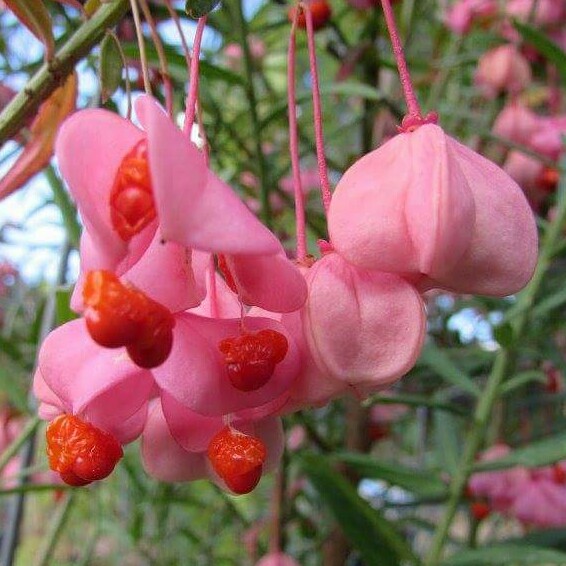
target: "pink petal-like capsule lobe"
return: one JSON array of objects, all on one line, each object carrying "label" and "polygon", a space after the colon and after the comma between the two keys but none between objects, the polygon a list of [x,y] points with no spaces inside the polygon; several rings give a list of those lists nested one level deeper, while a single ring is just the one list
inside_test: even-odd
[{"label": "pink petal-like capsule lobe", "polygon": [[311,353],[305,334],[305,326],[303,322],[306,311],[306,306],[298,312],[282,315],[281,322],[289,333],[293,336],[299,350],[301,358],[301,364],[299,374],[288,392],[288,399],[281,410],[281,414],[288,414],[306,408],[324,406],[332,400],[345,395],[349,389],[349,385],[338,379],[333,378],[327,371],[316,364]]},{"label": "pink petal-like capsule lobe", "polygon": [[[113,269],[126,257],[130,246],[118,236],[113,227],[111,218],[110,195],[117,173],[124,157],[133,147],[145,137],[143,132],[130,122],[109,111],[97,109],[90,109],[75,113],[62,124],[57,137],[55,151],[61,172],[77,205],[91,239],[98,251],[98,259],[106,264],[92,267],[98,269]],[[156,227],[155,220],[133,239],[141,238],[147,240],[147,232],[150,239]]]},{"label": "pink petal-like capsule lobe", "polygon": [[44,407],[44,416],[53,415],[59,410],[66,413],[80,415],[96,426],[116,437],[121,443],[130,442],[141,433],[148,401],[154,386],[151,373],[136,366],[126,355],[98,346],[89,336],[84,320],[80,319],[67,323],[51,332],[42,345],[39,355],[38,368],[34,377],[34,392]]},{"label": "pink petal-like capsule lobe", "polygon": [[500,92],[507,92],[511,94],[518,94],[532,82],[532,76],[530,66],[527,60],[513,44],[506,44],[490,50],[480,58],[475,76],[475,82],[485,96],[489,98],[495,98]]},{"label": "pink petal-like capsule lobe", "polygon": [[[523,467],[514,467],[509,469],[476,473],[471,476],[468,486],[471,496],[488,499],[491,507],[499,512],[506,513],[513,504],[514,500],[528,482],[529,478],[529,473],[527,469]],[[480,461],[483,462],[495,461],[509,454],[511,450],[506,444],[496,444],[484,451],[480,456]]]},{"label": "pink petal-like capsule lobe", "polygon": [[329,228],[332,244],[346,260],[365,268],[394,273],[426,274],[455,265],[469,245],[475,218],[475,207],[472,192],[447,143],[448,138],[438,126],[430,124],[421,127],[413,132],[399,134],[379,148],[364,156],[346,171],[335,190],[329,212]]},{"label": "pink petal-like capsule lobe", "polygon": [[537,233],[534,218],[522,191],[502,169],[445,134],[437,125],[423,125],[413,132],[400,134],[353,165],[344,175],[336,189],[329,212],[329,228],[332,242],[338,252],[350,262],[364,268],[400,274],[419,284],[420,290],[436,287],[458,292],[503,296],[517,292],[530,280],[536,263],[537,251]]},{"label": "pink petal-like capsule lobe", "polygon": [[509,513],[527,526],[539,528],[557,528],[566,526],[566,490],[563,485],[543,477],[537,477],[534,473],[530,480],[525,482],[515,499]]},{"label": "pink petal-like capsule lobe", "polygon": [[455,33],[463,35],[467,34],[475,21],[483,21],[488,20],[496,15],[498,7],[496,0],[459,0],[447,10],[445,17],[445,24]]},{"label": "pink petal-like capsule lobe", "polygon": [[307,299],[307,287],[303,277],[298,269],[285,255],[282,249],[280,254],[255,256],[251,255],[226,255],[224,269],[228,270],[231,280],[242,302],[247,305],[256,306],[272,312],[292,312],[301,308]]},{"label": "pink petal-like capsule lobe", "polygon": [[208,477],[204,451],[187,451],[176,442],[170,431],[168,423],[165,418],[159,400],[154,400],[151,405],[147,421],[142,435],[141,444],[142,461],[144,468],[149,475],[161,481],[172,482],[191,481]]},{"label": "pink petal-like capsule lobe", "polygon": [[424,340],[426,319],[422,299],[414,287],[397,275],[369,271],[352,266],[335,252],[326,255],[312,267],[307,275],[309,283],[309,297],[305,306],[303,321],[306,338],[310,351],[316,364],[333,379],[347,383],[355,388],[359,385],[368,390],[376,391],[386,388],[410,370],[418,357]]},{"label": "pink petal-like capsule lobe", "polygon": [[533,210],[538,210],[542,202],[548,197],[548,193],[541,184],[544,175],[545,169],[544,165],[539,160],[519,151],[514,150],[509,152],[503,166],[504,171],[521,187],[527,198]]},{"label": "pink petal-like capsule lobe", "polygon": [[528,145],[536,151],[545,155],[554,160],[558,160],[564,149],[563,141],[563,137],[566,133],[566,115],[559,115],[551,117],[541,118],[539,122],[540,128],[535,131],[529,141]]},{"label": "pink petal-like capsule lobe", "polygon": [[241,319],[211,319],[189,314],[178,314],[173,332],[174,337],[172,350],[167,362],[152,370],[153,375],[160,388],[164,390],[183,406],[201,415],[216,416],[256,408],[274,401],[289,390],[300,369],[300,359],[292,338],[281,324],[269,319],[246,317],[243,323],[247,331],[254,332],[265,329],[273,329],[285,336],[290,347],[284,359],[276,365],[272,376],[265,385],[254,391],[241,391],[232,385],[227,373],[225,359],[219,348],[219,344],[225,339],[239,335],[241,331]]},{"label": "pink petal-like capsule lobe", "polygon": [[529,143],[532,136],[541,126],[539,116],[518,101],[513,101],[505,106],[496,119],[493,126],[493,133],[497,136],[510,140],[517,143],[526,145]]},{"label": "pink petal-like capsule lobe", "polygon": [[451,270],[439,271],[436,283],[432,285],[463,293],[481,294],[493,296],[504,296],[518,292],[529,282],[536,266],[538,250],[538,238],[535,220],[530,207],[521,189],[500,167],[453,139],[449,138],[449,144],[472,190],[476,207],[476,219],[470,245],[458,263]]},{"label": "pink petal-like capsule lobe", "polygon": [[154,100],[148,96],[141,96],[136,101],[136,112],[147,134],[149,159],[154,197],[163,238],[205,251],[224,253],[257,254],[276,254],[280,249],[280,244],[273,234],[256,219],[230,187],[208,169],[203,153],[181,132]]},{"label": "pink petal-like capsule lobe", "polygon": [[[107,263],[97,247],[93,243],[89,233],[85,230],[81,236],[80,257],[81,270],[71,298],[71,308],[80,314],[84,309],[82,293],[86,274],[90,271],[102,269],[112,271],[124,281],[138,288],[154,300],[164,305],[172,312],[180,312],[199,305],[205,296],[204,274],[199,264],[193,266],[191,250],[175,242],[163,242],[158,231],[150,241],[143,238],[135,238],[127,256],[116,266]],[[142,246],[143,252],[137,253]]]},{"label": "pink petal-like capsule lobe", "polygon": [[561,0],[507,0],[503,5],[506,15],[526,22],[531,20],[531,15],[534,8],[534,16],[533,23],[539,26],[559,26],[566,18],[566,4]]}]

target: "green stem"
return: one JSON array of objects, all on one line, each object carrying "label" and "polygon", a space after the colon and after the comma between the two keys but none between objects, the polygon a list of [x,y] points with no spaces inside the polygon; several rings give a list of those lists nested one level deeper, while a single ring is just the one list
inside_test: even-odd
[{"label": "green stem", "polygon": [[4,450],[0,456],[0,473],[1,473],[10,460],[17,455],[21,448],[30,436],[33,435],[40,422],[39,417],[35,416],[30,419],[22,432],[18,438]]},{"label": "green stem", "polygon": [[106,29],[116,24],[125,13],[128,5],[128,0],[114,0],[113,2],[105,4],[98,9],[91,19],[84,22],[65,44],[61,47],[50,61],[44,63],[30,79],[25,87],[17,94],[0,115],[0,146],[19,131],[28,117],[34,114],[39,106],[64,80],[74,69],[77,63],[88,54],[91,50],[102,38]]},{"label": "green stem", "polygon": [[48,532],[38,553],[38,557],[34,566],[47,566],[50,562],[54,551],[68,519],[70,510],[75,499],[76,494],[72,492],[68,492],[65,497],[64,501],[60,502],[55,512]]},{"label": "green stem", "polygon": [[53,192],[53,199],[61,214],[66,231],[68,240],[74,248],[78,248],[81,234],[81,228],[77,218],[77,213],[74,205],[64,187],[62,182],[51,164],[45,169],[45,174]]},{"label": "green stem", "polygon": [[427,558],[424,562],[424,566],[434,566],[438,564],[453,520],[458,508],[462,495],[472,471],[476,456],[482,444],[493,407],[499,396],[501,385],[513,365],[518,344],[525,330],[537,294],[552,261],[557,243],[562,236],[562,228],[566,219],[566,176],[564,172],[566,160],[562,164],[562,176],[558,195],[557,214],[545,234],[536,271],[530,283],[519,296],[520,314],[514,319],[513,330],[514,339],[512,348],[501,348],[496,358],[484,390],[475,409],[473,423],[466,439],[464,451],[460,465],[452,479],[449,491],[449,498],[442,518],[435,532]]},{"label": "green stem", "polygon": [[263,153],[262,144],[261,123],[257,109],[257,97],[254,82],[254,67],[253,60],[247,39],[248,35],[248,26],[243,11],[242,0],[235,0],[235,19],[240,42],[244,56],[244,63],[246,75],[246,83],[245,87],[247,96],[252,123],[255,145],[255,151],[259,169],[260,191],[261,213],[262,219],[269,228],[272,224],[271,209],[269,198],[269,183],[267,165]]}]

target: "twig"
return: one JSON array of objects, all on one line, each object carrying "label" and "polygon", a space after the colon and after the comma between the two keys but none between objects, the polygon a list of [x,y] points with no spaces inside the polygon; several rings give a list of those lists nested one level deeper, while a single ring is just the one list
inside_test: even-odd
[{"label": "twig", "polygon": [[125,13],[128,5],[128,0],[116,0],[99,8],[92,18],[83,23],[67,42],[54,56],[51,60],[43,64],[28,82],[26,86],[15,96],[0,115],[0,146],[16,134],[23,126],[27,118],[35,113],[39,106],[65,79],[74,69],[77,63],[86,56],[95,45],[101,40],[107,28],[111,27],[117,23]]}]

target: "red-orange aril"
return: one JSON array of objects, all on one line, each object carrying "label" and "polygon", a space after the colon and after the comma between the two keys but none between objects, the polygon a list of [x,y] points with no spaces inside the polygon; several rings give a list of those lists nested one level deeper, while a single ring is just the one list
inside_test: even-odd
[{"label": "red-orange aril", "polygon": [[[312,15],[313,29],[315,31],[325,26],[330,19],[332,11],[329,3],[325,0],[313,0],[308,2],[310,10]],[[288,17],[291,22],[294,20],[296,9],[300,10],[297,20],[297,26],[302,29],[306,29],[307,26],[305,13],[302,7],[297,8],[295,5],[288,11]]]},{"label": "red-orange aril", "polygon": [[137,318],[140,322],[140,333],[137,340],[127,346],[127,350],[130,357],[138,366],[149,369],[161,365],[168,357],[171,351],[173,343],[173,329],[175,325],[175,320],[172,314],[167,308],[143,295],[138,289],[132,289],[132,294],[141,295],[140,303],[145,300],[142,310]]},{"label": "red-orange aril", "polygon": [[288,341],[284,335],[272,329],[266,329],[255,333],[245,333],[239,336],[227,338],[220,342],[219,348],[224,356],[228,376],[233,386],[242,391],[254,391],[265,385],[273,375],[276,365],[284,359],[288,350]]},{"label": "red-orange aril", "polygon": [[209,445],[207,454],[213,468],[226,484],[230,490],[237,494],[243,494],[251,492],[259,482],[267,455],[267,451],[263,442],[259,439],[236,430],[231,427],[226,426],[214,436]]},{"label": "red-orange aril", "polygon": [[50,468],[59,473],[64,482],[74,486],[86,485],[91,482],[103,479],[109,475],[123,455],[123,451],[119,442],[111,435],[73,415],[61,415],[52,421],[46,430],[47,452]]},{"label": "red-orange aril", "polygon": [[88,271],[83,288],[83,299],[86,307],[84,315],[88,330],[93,340],[103,347],[116,348],[124,346],[135,341],[140,333],[139,321],[133,316],[140,308],[135,302],[138,298],[132,294],[129,288],[122,284],[118,278],[113,273],[104,270]]},{"label": "red-orange aril", "polygon": [[470,508],[472,515],[477,521],[481,521],[487,517],[490,514],[491,510],[487,502],[481,501],[476,501],[471,504]]},{"label": "red-orange aril", "polygon": [[127,241],[140,232],[156,218],[156,210],[153,196],[147,150],[147,142],[144,138],[131,149],[123,159],[118,169],[110,195],[110,208],[112,225],[122,240]]},{"label": "red-orange aril", "polygon": [[125,346],[132,360],[139,366],[145,368],[152,368],[162,364],[168,358],[173,342],[172,330],[175,324],[175,317],[166,307],[155,301],[133,286],[125,285],[113,273],[103,270],[87,272],[83,293],[86,308],[84,314],[87,327],[92,338],[102,346],[112,348]]}]

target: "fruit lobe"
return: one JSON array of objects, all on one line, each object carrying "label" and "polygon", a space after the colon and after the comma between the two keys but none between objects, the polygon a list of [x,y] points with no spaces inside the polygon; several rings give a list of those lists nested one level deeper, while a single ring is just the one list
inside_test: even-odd
[{"label": "fruit lobe", "polygon": [[542,190],[548,193],[554,193],[557,188],[560,176],[559,171],[555,168],[549,167],[545,167],[539,176],[536,182],[538,187]]},{"label": "fruit lobe", "polygon": [[86,485],[94,481],[101,480],[109,475],[123,455],[122,447],[114,437],[73,415],[60,415],[49,424],[46,432],[47,452],[50,468],[59,473],[64,482],[73,486]]},{"label": "fruit lobe", "polygon": [[480,501],[476,501],[471,504],[470,508],[472,515],[477,521],[481,521],[489,515],[491,511],[489,506],[486,502]]},{"label": "fruit lobe", "polygon": [[147,150],[147,140],[143,139],[134,146],[123,159],[118,169],[110,195],[111,222],[113,227],[123,241],[127,241],[140,232],[157,216],[153,197]]},{"label": "fruit lobe", "polygon": [[555,483],[562,484],[566,484],[566,472],[560,465],[556,464],[557,465],[554,465],[552,470],[553,472],[553,479]]},{"label": "fruit lobe", "polygon": [[140,330],[134,314],[141,309],[134,304],[135,298],[127,287],[123,285],[117,277],[110,272],[102,270],[88,272],[83,289],[83,297],[86,308],[84,314],[87,327],[93,340],[103,347],[112,348],[122,347],[137,340]]},{"label": "fruit lobe", "polygon": [[243,494],[251,492],[259,482],[267,455],[266,447],[261,440],[238,431],[229,426],[225,426],[222,430],[215,435],[209,445],[207,454],[212,466],[215,471],[224,481],[231,491],[237,494]]},{"label": "fruit lobe", "polygon": [[284,335],[272,329],[265,329],[255,333],[245,333],[240,336],[227,338],[220,342],[219,349],[224,356],[228,376],[233,386],[242,391],[255,391],[267,383],[274,373],[276,364],[280,363],[286,356],[288,349],[288,341]]},{"label": "fruit lobe", "polygon": [[[331,8],[329,4],[326,0],[313,0],[308,3],[312,16],[313,28],[315,31],[325,26],[331,16]],[[301,6],[293,6],[288,13],[288,17],[291,22],[294,20],[296,9],[300,10],[297,20],[297,26],[302,29],[306,29],[307,26],[306,21],[306,16],[304,10]]]},{"label": "fruit lobe", "polygon": [[84,315],[88,331],[95,342],[104,347],[111,348],[126,347],[131,358],[138,366],[145,368],[157,367],[166,360],[171,350],[173,341],[172,331],[176,321],[168,309],[132,286],[125,285],[112,273],[104,270],[88,271],[83,289],[83,297],[86,308]]}]

